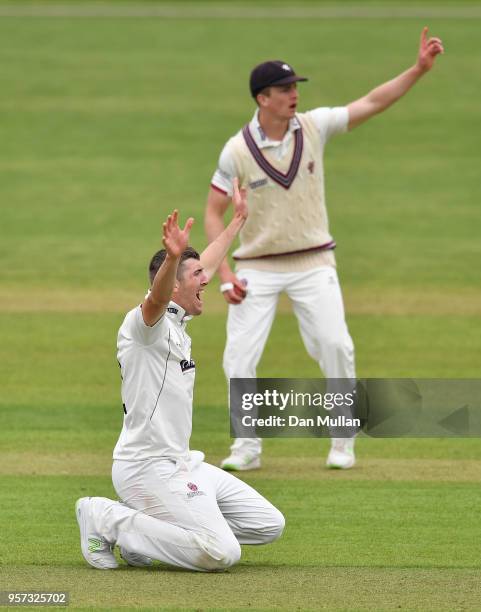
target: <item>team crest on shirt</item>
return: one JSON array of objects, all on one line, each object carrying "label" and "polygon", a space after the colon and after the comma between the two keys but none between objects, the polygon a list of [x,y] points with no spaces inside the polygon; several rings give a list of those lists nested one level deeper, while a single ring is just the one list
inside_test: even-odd
[{"label": "team crest on shirt", "polygon": [[310,161],[307,166],[307,168],[310,174],[312,174],[314,173],[315,163],[314,161]]},{"label": "team crest on shirt", "polygon": [[188,481],[187,486],[190,490],[191,491],[187,493],[187,497],[190,498],[201,495],[205,495],[205,493],[199,490],[198,486],[194,483],[193,482],[189,482]]},{"label": "team crest on shirt", "polygon": [[180,365],[182,372],[183,373],[184,373],[190,370],[195,369],[195,362],[192,360],[185,360],[185,359],[180,361]]}]

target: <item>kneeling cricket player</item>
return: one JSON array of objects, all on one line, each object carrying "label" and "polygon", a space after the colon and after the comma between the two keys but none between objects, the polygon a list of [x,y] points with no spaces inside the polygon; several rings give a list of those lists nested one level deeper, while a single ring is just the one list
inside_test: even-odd
[{"label": "kneeling cricket player", "polygon": [[163,226],[163,249],[155,254],[150,264],[151,288],[143,302],[127,314],[118,334],[118,360],[121,368],[124,415],[123,428],[114,451],[113,483],[121,502],[99,497],[80,498],[76,504],[76,514],[80,529],[81,549],[86,562],[99,569],[112,569],[118,566],[112,548],[119,545],[122,558],[132,566],[149,566],[153,559],[176,566],[199,571],[221,570],[235,564],[241,557],[240,544],[265,544],[278,538],[284,529],[284,517],[276,508],[250,486],[226,472],[205,462],[203,453],[189,450],[192,421],[192,408],[195,366],[191,356],[191,341],[185,331],[187,320],[202,313],[202,291],[213,276],[247,217],[246,195],[236,182],[233,197],[234,217],[224,232],[200,254],[187,245],[193,218],[188,219],[183,230],[179,227],[177,210],[168,217]]}]

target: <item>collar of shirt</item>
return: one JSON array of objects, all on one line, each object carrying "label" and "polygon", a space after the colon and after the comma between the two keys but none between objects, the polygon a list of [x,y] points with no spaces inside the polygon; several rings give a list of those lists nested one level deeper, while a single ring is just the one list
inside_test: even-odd
[{"label": "collar of shirt", "polygon": [[259,114],[259,109],[257,109],[249,125],[250,131],[258,147],[258,148],[277,147],[281,145],[285,148],[289,145],[291,139],[294,132],[301,127],[299,121],[296,116],[289,120],[289,127],[282,141],[272,140],[266,135],[260,124],[258,116]]},{"label": "collar of shirt", "polygon": [[166,315],[171,319],[177,322],[181,326],[185,327],[186,323],[194,317],[191,315],[187,315],[184,309],[174,302],[170,301],[167,307],[166,311]]}]

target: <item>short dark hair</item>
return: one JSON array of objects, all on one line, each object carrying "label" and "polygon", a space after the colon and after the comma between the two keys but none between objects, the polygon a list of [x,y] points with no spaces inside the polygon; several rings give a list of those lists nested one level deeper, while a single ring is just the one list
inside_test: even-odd
[{"label": "short dark hair", "polygon": [[[156,274],[159,269],[166,258],[167,252],[164,248],[155,253],[150,262],[149,267],[149,273],[150,283],[152,284]],[[177,272],[177,277],[179,280],[181,276],[181,272],[182,264],[188,259],[193,259],[200,260],[200,256],[198,252],[192,247],[188,246],[181,255]]]},{"label": "short dark hair", "polygon": [[254,99],[256,103],[259,107],[259,103],[257,97],[262,94],[263,95],[267,97],[269,97],[271,93],[271,86],[269,86],[264,88],[256,94]]}]

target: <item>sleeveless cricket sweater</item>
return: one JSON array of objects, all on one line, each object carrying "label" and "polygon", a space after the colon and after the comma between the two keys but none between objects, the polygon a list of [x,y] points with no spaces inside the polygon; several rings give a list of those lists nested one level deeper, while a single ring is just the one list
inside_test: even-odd
[{"label": "sleeveless cricket sweater", "polygon": [[289,149],[281,160],[274,159],[267,149],[258,149],[247,126],[232,139],[231,144],[240,184],[248,188],[248,201],[249,215],[240,235],[240,246],[233,254],[237,269],[244,267],[280,272],[301,271],[323,265],[335,266],[334,249],[335,243],[329,231],[325,199],[323,163],[323,147],[317,127],[307,115],[299,114],[300,129],[295,130]]}]

